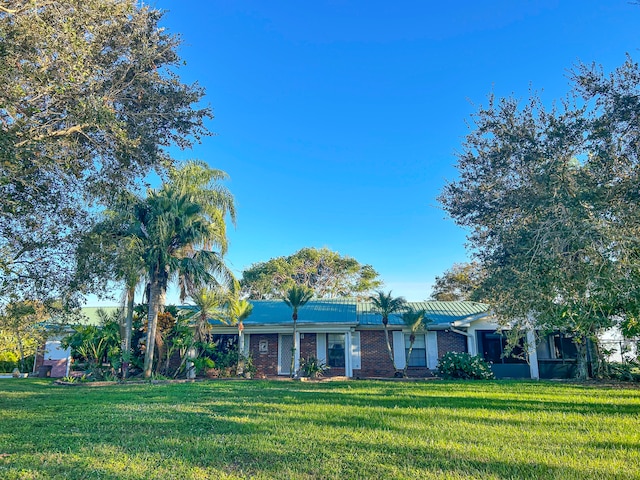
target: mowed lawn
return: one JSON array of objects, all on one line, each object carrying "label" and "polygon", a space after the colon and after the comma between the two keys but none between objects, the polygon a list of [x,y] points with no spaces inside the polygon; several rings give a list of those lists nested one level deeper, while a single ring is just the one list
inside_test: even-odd
[{"label": "mowed lawn", "polygon": [[640,389],[547,382],[401,382],[361,381],[308,383],[284,381],[215,381],[175,384],[146,384],[100,387],[59,387],[46,380],[0,380],[0,479],[126,479],[293,478],[297,479],[364,478],[512,479],[623,479],[640,478]]}]

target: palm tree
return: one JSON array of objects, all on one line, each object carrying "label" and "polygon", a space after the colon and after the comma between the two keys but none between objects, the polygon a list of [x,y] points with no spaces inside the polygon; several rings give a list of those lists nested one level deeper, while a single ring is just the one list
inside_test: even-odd
[{"label": "palm tree", "polygon": [[244,370],[244,338],[243,333],[244,327],[243,323],[251,314],[253,310],[253,305],[246,300],[238,298],[240,287],[236,281],[235,285],[234,294],[229,299],[227,306],[227,313],[231,324],[237,324],[238,328],[238,354],[237,375],[243,374]]},{"label": "palm tree", "polygon": [[[202,285],[217,285],[219,277],[226,283],[230,283],[233,277],[223,261],[222,255],[226,249],[226,237],[220,227],[219,222],[207,215],[201,205],[190,200],[188,196],[173,190],[170,185],[164,185],[160,191],[150,191],[147,199],[135,210],[140,224],[139,232],[145,246],[143,257],[147,266],[150,288],[148,322],[147,349],[145,353],[144,374],[147,379],[151,375],[157,316],[164,308],[168,283],[174,279],[178,280],[182,299]],[[221,252],[211,251],[217,247]]]},{"label": "palm tree", "polygon": [[[103,217],[82,240],[77,253],[76,281],[80,284],[92,283],[98,278],[108,278],[124,284],[123,301],[125,314],[120,320],[122,347],[122,373],[123,379],[127,377],[131,351],[132,327],[136,289],[146,273],[146,267],[142,258],[141,241],[129,230],[133,221],[132,207],[140,200],[129,192],[123,192],[118,196],[111,209],[104,212]],[[98,291],[104,290],[94,285],[93,290]]]},{"label": "palm tree", "polygon": [[372,302],[374,310],[382,316],[382,321],[384,329],[388,353],[395,372],[398,372],[395,362],[389,336],[388,325],[389,317],[390,315],[404,310],[406,306],[406,300],[402,297],[393,297],[391,291],[385,293],[382,291],[377,291],[375,295],[369,297],[369,300]]},{"label": "palm tree", "polygon": [[403,313],[402,318],[404,322],[410,329],[410,345],[406,355],[405,366],[403,370],[403,377],[407,378],[407,371],[413,348],[416,337],[416,333],[424,329],[424,328],[429,321],[425,322],[425,310],[413,311],[415,310],[410,310]]},{"label": "palm tree", "polygon": [[298,310],[306,304],[313,297],[313,291],[307,287],[296,285],[289,289],[283,299],[284,302],[292,309],[293,331],[293,343],[290,374],[292,379],[295,375],[295,356],[297,349],[297,328]]},{"label": "palm tree", "polygon": [[[187,319],[193,321],[194,334],[180,365],[176,371],[174,377],[175,378],[181,370],[189,356],[188,352],[192,350],[198,343],[202,343],[208,340],[211,329],[210,319],[215,318],[225,323],[225,312],[223,307],[227,299],[222,291],[203,287],[191,294],[191,298],[196,308],[196,310]],[[194,356],[198,357],[201,353],[195,352]]]}]

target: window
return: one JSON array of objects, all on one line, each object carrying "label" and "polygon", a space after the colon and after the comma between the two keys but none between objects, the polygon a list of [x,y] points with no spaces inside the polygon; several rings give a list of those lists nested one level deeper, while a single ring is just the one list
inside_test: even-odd
[{"label": "window", "polygon": [[[426,356],[426,351],[425,334],[416,334],[410,359],[408,365],[410,367],[427,367]],[[410,334],[405,334],[405,359],[409,351],[410,343]]]},{"label": "window", "polygon": [[345,334],[328,334],[328,340],[327,344],[328,350],[328,367],[345,367]]},{"label": "window", "polygon": [[497,364],[509,364],[526,363],[524,357],[524,344],[522,339],[517,346],[513,348],[510,356],[506,357],[503,356],[506,348],[507,340],[505,335],[487,330],[477,331],[479,348],[482,352],[484,360]]},{"label": "window", "polygon": [[551,334],[551,347],[553,352],[556,359],[577,359],[577,348],[572,338],[561,333]]}]

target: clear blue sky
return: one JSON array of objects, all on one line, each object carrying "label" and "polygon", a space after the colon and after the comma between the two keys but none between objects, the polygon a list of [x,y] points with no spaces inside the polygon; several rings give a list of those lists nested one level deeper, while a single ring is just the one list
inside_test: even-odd
[{"label": "clear blue sky", "polygon": [[380,273],[386,288],[413,301],[428,298],[434,278],[455,263],[468,260],[464,234],[439,207],[436,199],[445,182],[456,177],[455,154],[468,130],[469,117],[493,90],[498,96],[514,95],[525,100],[532,87],[548,102],[563,96],[569,89],[568,70],[579,61],[602,63],[607,71],[623,62],[627,51],[640,61],[640,8],[626,0],[574,1],[468,1],[446,2],[414,1],[175,1],[144,2],[167,11],[162,24],[184,38],[180,53],[187,64],[178,71],[184,82],[197,81],[207,89],[206,102],[214,108],[215,118],[209,126],[216,134],[191,151],[174,153],[177,159],[200,158],[232,176],[228,185],[238,202],[238,225],[230,234],[229,264],[238,275],[249,264],[292,253],[305,246],[328,247],[372,266]]}]

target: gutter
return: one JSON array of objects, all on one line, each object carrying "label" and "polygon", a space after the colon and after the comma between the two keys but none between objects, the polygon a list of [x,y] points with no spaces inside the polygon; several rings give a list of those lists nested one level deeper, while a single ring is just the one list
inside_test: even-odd
[{"label": "gutter", "polygon": [[449,329],[451,332],[466,336],[468,340],[467,343],[468,350],[470,350],[469,354],[473,355],[476,355],[475,349],[474,339],[475,341],[474,335],[468,332],[460,330],[452,326]]}]

